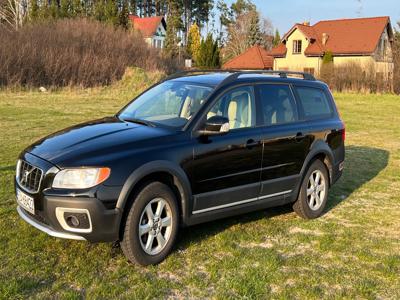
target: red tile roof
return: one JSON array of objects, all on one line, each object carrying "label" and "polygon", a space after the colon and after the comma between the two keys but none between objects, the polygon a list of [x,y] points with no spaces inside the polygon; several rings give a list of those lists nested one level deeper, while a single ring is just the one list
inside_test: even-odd
[{"label": "red tile roof", "polygon": [[273,57],[269,55],[265,49],[259,46],[255,46],[250,48],[246,51],[238,56],[232,59],[225,63],[222,67],[224,69],[247,69],[252,70],[261,69],[259,70],[272,69],[273,67]]},{"label": "red tile roof", "polygon": [[151,37],[154,36],[158,27],[161,22],[165,22],[163,16],[147,17],[141,18],[141,17],[130,15],[129,18],[133,24],[133,28],[140,31],[145,38]]},{"label": "red tile roof", "polygon": [[[326,51],[330,51],[335,55],[368,55],[374,53],[377,47],[381,36],[386,27],[390,27],[390,17],[376,17],[374,18],[344,19],[339,20],[321,21],[312,26],[300,24],[294,25],[290,31],[286,34],[282,40],[285,41],[291,34],[296,29],[300,30],[307,38],[311,42],[305,51],[305,55],[310,56],[322,56]],[[284,57],[287,51],[285,43],[281,42],[278,46],[271,50],[269,54],[275,57]],[[324,32],[328,37],[326,44],[323,44],[322,39]]]}]

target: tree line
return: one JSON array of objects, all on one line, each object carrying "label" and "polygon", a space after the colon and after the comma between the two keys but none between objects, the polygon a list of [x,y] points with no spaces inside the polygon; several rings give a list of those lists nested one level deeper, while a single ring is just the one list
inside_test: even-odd
[{"label": "tree line", "polygon": [[[167,30],[165,54],[173,58],[183,54],[186,58],[192,58],[197,66],[211,67],[220,65],[220,47],[224,48],[221,58],[224,61],[243,52],[252,45],[259,44],[267,48],[271,47],[273,42],[272,31],[272,25],[266,20],[262,19],[255,5],[251,0],[237,0],[229,6],[221,0],[216,3],[212,0],[0,0],[0,22],[18,29],[28,23],[34,23],[60,19],[79,18],[87,18],[106,23],[126,29],[130,28],[131,24],[129,18],[130,13],[141,17],[160,16],[166,16]],[[213,12],[214,6],[220,16],[220,28],[215,28],[215,16]],[[197,32],[194,37],[190,37],[191,30]],[[206,32],[205,37],[201,38],[201,32]],[[195,41],[195,46],[191,46],[191,41]],[[192,53],[191,48],[197,47]]]}]

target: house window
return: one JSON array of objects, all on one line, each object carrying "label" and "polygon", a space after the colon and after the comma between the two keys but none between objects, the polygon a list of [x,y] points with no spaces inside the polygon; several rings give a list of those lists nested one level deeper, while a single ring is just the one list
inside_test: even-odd
[{"label": "house window", "polygon": [[153,39],[153,45],[152,45],[155,49],[157,46],[156,42],[158,41]]},{"label": "house window", "polygon": [[307,73],[313,75],[315,74],[315,69],[313,68],[304,68],[304,73]]},{"label": "house window", "polygon": [[302,50],[302,41],[300,40],[294,40],[293,43],[293,54],[301,54]]},{"label": "house window", "polygon": [[157,40],[157,48],[162,48],[162,41],[161,40]]}]

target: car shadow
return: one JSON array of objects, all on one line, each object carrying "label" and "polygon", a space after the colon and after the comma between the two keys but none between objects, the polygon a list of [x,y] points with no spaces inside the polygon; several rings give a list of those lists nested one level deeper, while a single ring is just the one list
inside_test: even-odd
[{"label": "car shadow", "polygon": [[[376,148],[360,146],[348,146],[346,149],[345,169],[342,176],[339,180],[330,190],[328,202],[325,211],[326,214],[342,202],[346,200],[353,192],[376,177],[388,165],[389,157],[389,152],[385,150]],[[287,205],[271,208],[242,215],[214,221],[198,225],[183,229],[178,239],[176,247],[179,249],[185,249],[191,244],[223,231],[234,225],[252,222],[266,217],[268,218],[289,213],[293,211],[291,203]]]}]

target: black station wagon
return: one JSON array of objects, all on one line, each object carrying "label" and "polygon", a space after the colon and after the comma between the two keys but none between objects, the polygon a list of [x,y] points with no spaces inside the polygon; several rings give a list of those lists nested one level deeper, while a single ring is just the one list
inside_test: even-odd
[{"label": "black station wagon", "polygon": [[71,127],[39,140],[20,154],[17,164],[15,183],[17,210],[22,219],[38,229],[56,237],[94,242],[120,242],[123,251],[129,261],[145,265],[159,263],[171,252],[180,226],[188,226],[217,219],[290,203],[300,216],[307,219],[316,218],[322,214],[328,198],[329,187],[338,180],[343,170],[345,129],[327,85],[304,73],[269,71],[191,71],[177,74],[148,89],[115,115]]}]

